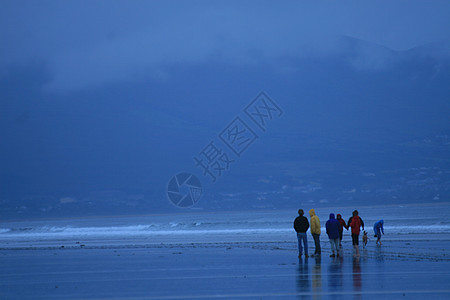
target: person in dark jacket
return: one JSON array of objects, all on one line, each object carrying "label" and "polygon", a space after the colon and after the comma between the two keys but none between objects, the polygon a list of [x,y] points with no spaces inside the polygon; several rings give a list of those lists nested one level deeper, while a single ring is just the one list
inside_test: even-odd
[{"label": "person in dark jacket", "polygon": [[348,227],[344,219],[343,220],[341,214],[337,214],[337,220],[338,220],[340,224],[339,235],[339,244],[340,250],[342,247],[343,231],[344,227],[347,231],[348,229]]},{"label": "person in dark jacket", "polygon": [[299,209],[298,212],[299,216],[294,220],[294,228],[297,233],[298,243],[299,254],[298,257],[301,258],[303,250],[302,247],[302,241],[305,251],[305,256],[307,259],[308,255],[308,250],[307,237],[306,233],[309,228],[309,224],[308,220],[305,216],[304,218],[304,213],[303,209]]},{"label": "person in dark jacket", "polygon": [[331,214],[330,212],[329,219],[326,223],[326,232],[329,238],[331,246],[332,254],[329,256],[332,257],[339,256],[338,243],[339,245],[339,236],[340,224],[339,222],[336,218],[335,220],[335,216],[332,212]]}]

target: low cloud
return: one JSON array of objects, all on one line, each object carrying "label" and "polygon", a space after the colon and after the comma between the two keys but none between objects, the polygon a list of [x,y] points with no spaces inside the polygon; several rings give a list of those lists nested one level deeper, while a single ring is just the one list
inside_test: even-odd
[{"label": "low cloud", "polygon": [[[46,87],[51,91],[71,91],[116,82],[133,81],[142,76],[152,76],[159,80],[167,80],[171,77],[164,66],[198,64],[211,61],[238,64],[276,63],[279,58],[287,57],[306,58],[338,55],[348,50],[340,43],[341,36],[350,36],[397,50],[404,50],[422,44],[449,37],[450,22],[448,16],[450,4],[439,1],[433,2],[413,1],[406,3],[398,1],[382,2],[382,4],[336,3],[325,5],[299,4],[295,1],[276,5],[271,2],[252,1],[223,3],[206,1],[190,2],[176,1],[160,2],[136,1],[132,2],[120,1],[96,2],[62,1],[36,2],[29,1],[22,5],[11,3],[0,5],[4,8],[0,14],[0,36],[7,47],[0,48],[0,75],[6,65],[37,59],[46,61],[54,78]],[[357,69],[382,69],[389,65],[391,57],[390,51],[375,47],[359,47],[348,62]]]}]

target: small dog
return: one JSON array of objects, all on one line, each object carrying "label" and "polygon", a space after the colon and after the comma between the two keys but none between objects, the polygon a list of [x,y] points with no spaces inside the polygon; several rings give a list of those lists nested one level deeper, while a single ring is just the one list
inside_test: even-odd
[{"label": "small dog", "polygon": [[364,249],[365,248],[368,242],[368,235],[366,231],[365,232],[364,230],[362,239],[363,245]]}]

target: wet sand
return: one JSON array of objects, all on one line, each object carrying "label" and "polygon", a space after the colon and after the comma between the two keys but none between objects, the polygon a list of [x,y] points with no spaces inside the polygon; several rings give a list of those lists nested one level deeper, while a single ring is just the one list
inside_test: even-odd
[{"label": "wet sand", "polygon": [[330,258],[329,243],[322,237],[323,252],[320,258],[297,259],[296,240],[269,242],[222,241],[184,243],[146,243],[142,242],[119,244],[115,242],[82,245],[75,241],[64,241],[64,249],[58,241],[18,247],[11,245],[0,249],[0,299],[194,299],[209,298],[328,299],[369,299],[373,298],[392,299],[417,299],[425,297],[436,299],[450,299],[450,258],[449,253],[450,239],[413,241],[407,240],[391,241],[387,239],[382,247],[376,247],[374,242],[365,249],[361,249],[361,258],[354,258],[350,243],[346,240],[343,245],[344,250],[340,258]]}]

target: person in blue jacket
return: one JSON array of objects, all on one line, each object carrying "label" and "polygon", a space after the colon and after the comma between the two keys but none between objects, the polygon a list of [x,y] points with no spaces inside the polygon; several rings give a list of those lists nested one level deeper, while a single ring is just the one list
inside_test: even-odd
[{"label": "person in blue jacket", "polygon": [[335,216],[332,212],[331,214],[330,212],[329,219],[326,223],[326,232],[329,238],[331,246],[332,254],[329,256],[332,257],[339,256],[339,236],[340,224],[339,222],[336,218],[335,220]]},{"label": "person in blue jacket", "polygon": [[379,245],[377,244],[381,245],[381,233],[384,234],[384,230],[383,226],[384,224],[384,220],[380,220],[376,222],[375,223],[373,227],[373,228],[375,235],[374,237],[378,237],[377,238],[376,244]]}]

